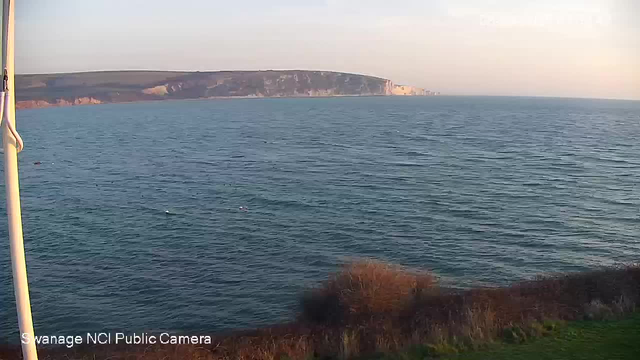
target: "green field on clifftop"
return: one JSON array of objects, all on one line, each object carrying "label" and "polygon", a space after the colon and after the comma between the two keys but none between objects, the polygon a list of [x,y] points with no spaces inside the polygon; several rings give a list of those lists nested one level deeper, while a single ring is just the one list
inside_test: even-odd
[{"label": "green field on clifftop", "polygon": [[[474,351],[446,357],[438,357],[447,360],[605,360],[640,359],[640,312],[624,320],[604,321],[583,321],[570,323],[550,336],[531,340],[523,344],[514,344],[498,343],[490,346],[485,350]],[[430,358],[427,349],[417,349],[406,353],[378,358],[378,360],[421,360]]]}]

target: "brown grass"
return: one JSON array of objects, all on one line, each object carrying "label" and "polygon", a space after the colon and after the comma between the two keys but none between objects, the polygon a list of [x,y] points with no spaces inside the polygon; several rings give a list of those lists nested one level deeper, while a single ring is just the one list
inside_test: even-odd
[{"label": "brown grass", "polygon": [[[547,276],[501,288],[484,288],[461,291],[449,291],[437,287],[435,277],[427,273],[373,261],[362,261],[347,265],[318,287],[307,292],[302,298],[300,316],[295,322],[248,332],[221,335],[214,338],[214,344],[206,347],[184,346],[162,346],[121,348],[109,347],[83,347],[71,350],[56,348],[41,350],[41,359],[107,359],[146,360],[175,359],[232,360],[295,359],[306,360],[311,358],[344,359],[380,352],[392,352],[427,343],[430,353],[443,354],[481,347],[498,339],[520,342],[531,336],[543,334],[555,326],[553,321],[584,319],[605,319],[634,311],[640,299],[640,266],[621,267],[583,273]],[[19,359],[19,348],[0,347],[0,360]]]}]

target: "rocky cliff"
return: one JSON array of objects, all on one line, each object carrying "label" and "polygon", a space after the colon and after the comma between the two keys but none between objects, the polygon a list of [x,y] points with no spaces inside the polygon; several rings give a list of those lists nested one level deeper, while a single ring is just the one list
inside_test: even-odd
[{"label": "rocky cliff", "polygon": [[[196,72],[123,71],[36,75],[17,75],[16,80],[17,108],[26,108],[108,103],[172,99],[189,99],[239,97],[292,97],[400,95],[396,85],[389,80],[375,77],[345,73],[318,71],[295,71],[244,71]],[[413,91],[402,95],[413,95],[424,94],[424,89],[423,92]]]}]

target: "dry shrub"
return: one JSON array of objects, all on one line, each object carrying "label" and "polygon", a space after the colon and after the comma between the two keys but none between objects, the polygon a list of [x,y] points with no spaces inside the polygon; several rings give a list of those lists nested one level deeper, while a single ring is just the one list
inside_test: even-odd
[{"label": "dry shrub", "polygon": [[351,263],[345,266],[319,288],[311,290],[304,295],[302,301],[302,319],[318,322],[342,322],[360,318],[392,314],[397,314],[405,310],[418,299],[434,290],[436,281],[434,276],[428,273],[413,272],[399,266],[370,260]]},{"label": "dry shrub", "polygon": [[340,358],[345,360],[356,356],[360,354],[360,347],[359,336],[358,332],[353,330],[348,329],[343,332],[342,337],[342,342],[340,352]]},{"label": "dry shrub", "polygon": [[[170,359],[191,360],[217,360],[213,355],[210,349],[198,346],[186,345],[170,345],[142,346],[138,345],[124,346],[117,345],[103,346],[93,346],[84,345],[68,349],[65,347],[38,347],[38,356],[40,360],[97,360],[101,359],[108,360],[166,360]],[[0,360],[15,360],[22,359],[21,350],[19,346],[7,346],[6,349],[0,349]]]},{"label": "dry shrub", "polygon": [[589,320],[604,320],[611,319],[614,313],[610,306],[604,304],[598,300],[592,300],[591,302],[585,305],[584,310],[585,318]]},{"label": "dry shrub", "polygon": [[634,296],[629,296],[626,294],[622,294],[618,299],[613,302],[613,309],[616,314],[623,314],[633,312],[636,310],[636,302],[638,299],[637,295],[633,301]]},{"label": "dry shrub", "polygon": [[554,275],[545,277],[539,277],[537,280],[519,283],[511,287],[510,291],[535,302],[538,311],[548,313],[552,310],[556,312],[556,317],[568,320],[580,319],[584,316],[585,306],[593,302],[600,303],[609,307],[623,308],[623,311],[631,311],[640,298],[640,266],[629,266],[627,267],[611,268],[595,271],[579,273]]},{"label": "dry shrub", "polygon": [[229,336],[222,336],[214,340],[214,345],[211,351],[212,358],[218,360],[270,360],[289,359],[293,360],[300,359],[308,359],[313,353],[313,339],[319,337],[310,333],[309,329],[294,324],[289,326],[285,326],[270,328],[244,333],[239,333]]}]

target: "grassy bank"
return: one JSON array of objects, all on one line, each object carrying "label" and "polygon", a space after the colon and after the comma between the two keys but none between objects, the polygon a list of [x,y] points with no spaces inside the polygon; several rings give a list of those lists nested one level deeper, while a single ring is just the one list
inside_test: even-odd
[{"label": "grassy bank", "polygon": [[568,360],[573,359],[587,360],[640,359],[640,314],[635,314],[627,319],[614,321],[593,321],[572,323],[565,328],[559,330],[557,334],[539,339],[535,339],[524,345],[502,344],[490,350],[469,353],[450,358],[450,360],[478,360],[482,359],[503,360],[511,359],[516,360],[541,360],[545,359],[552,360]]},{"label": "grassy bank", "polygon": [[[505,339],[486,345],[486,348],[452,355],[440,354],[439,358],[443,360],[570,360],[591,360],[640,359],[640,313],[634,313],[617,320],[598,320],[570,322],[548,333],[529,338],[523,343],[514,343]],[[422,360],[434,355],[432,347],[426,346],[416,346],[415,348],[395,354],[380,354],[367,360]]]},{"label": "grassy bank", "polygon": [[[435,277],[428,273],[377,262],[366,261],[348,265],[302,297],[299,318],[294,322],[253,331],[215,336],[212,346],[81,347],[72,349],[48,349],[41,351],[41,358],[60,359],[295,359],[401,358],[410,359],[459,353],[482,357],[488,347],[497,353],[488,358],[500,358],[499,351],[505,351],[506,357],[514,346],[523,351],[535,351],[536,341],[548,341],[568,351],[580,345],[566,342],[565,337],[580,329],[585,343],[614,346],[616,340],[625,341],[625,326],[637,326],[637,316],[626,322],[606,322],[633,314],[640,297],[640,266],[607,269],[584,273],[547,276],[501,288],[485,288],[457,291],[439,287]],[[0,360],[16,359],[19,353],[16,349],[5,348],[0,353]],[[612,327],[610,336],[598,334],[598,326]],[[552,345],[541,345],[538,349],[543,350]],[[559,325],[569,320],[570,326]],[[499,345],[510,341],[513,345]]]}]

